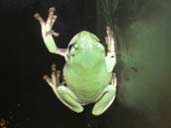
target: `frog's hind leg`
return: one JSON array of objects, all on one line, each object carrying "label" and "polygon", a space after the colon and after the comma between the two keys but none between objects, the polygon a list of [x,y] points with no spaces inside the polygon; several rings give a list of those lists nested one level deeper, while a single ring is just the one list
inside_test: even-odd
[{"label": "frog's hind leg", "polygon": [[115,45],[116,47],[116,42],[114,37],[113,32],[110,27],[107,26],[106,28],[106,32],[107,36],[105,37],[105,41],[107,45],[107,49],[106,64],[108,72],[112,72],[113,69],[116,64],[116,53],[115,48],[116,50]]},{"label": "frog's hind leg", "polygon": [[116,84],[117,86],[116,80],[117,82],[115,73],[113,73],[113,77],[110,85],[107,85],[101,96],[98,100],[96,104],[94,106],[92,112],[92,114],[97,116],[102,114],[107,110],[114,100],[116,96]]},{"label": "frog's hind leg", "polygon": [[56,65],[53,64],[51,67],[52,72],[51,74],[51,78],[50,78],[46,75],[43,77],[48,84],[50,85],[53,90],[55,94],[62,103],[63,103],[69,108],[75,112],[79,113],[83,111],[83,108],[81,104],[80,104],[78,99],[74,93],[67,87],[62,84],[65,82],[60,83],[60,72],[56,70]]},{"label": "frog's hind leg", "polygon": [[55,91],[54,89],[55,93],[61,101],[63,103],[69,108],[73,111],[79,113],[83,111],[83,107],[82,106],[79,102],[78,99],[72,91],[68,88],[65,86],[61,85],[57,87]]}]

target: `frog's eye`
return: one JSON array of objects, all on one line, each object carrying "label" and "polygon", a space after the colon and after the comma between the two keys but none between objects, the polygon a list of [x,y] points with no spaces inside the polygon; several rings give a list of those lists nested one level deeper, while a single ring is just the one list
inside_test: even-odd
[{"label": "frog's eye", "polygon": [[70,44],[68,48],[69,50],[70,52],[72,48],[75,44],[76,43],[71,43],[73,44]]},{"label": "frog's eye", "polygon": [[78,49],[78,45],[75,43],[71,43],[73,44],[70,44],[68,48],[69,50],[70,52],[73,47],[75,50]]}]

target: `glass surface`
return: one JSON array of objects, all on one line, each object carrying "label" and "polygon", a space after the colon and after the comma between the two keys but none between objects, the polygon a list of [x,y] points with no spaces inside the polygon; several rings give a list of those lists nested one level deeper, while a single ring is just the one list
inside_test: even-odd
[{"label": "glass surface", "polygon": [[[171,61],[170,57],[171,53],[171,12],[170,6],[171,2],[167,0],[114,0],[26,0],[18,1],[16,0],[0,0],[0,33],[1,31],[0,40],[1,47],[0,54],[1,75],[0,82],[0,128],[78,128],[171,128],[170,118],[171,110],[170,111],[171,101]],[[34,18],[34,13],[39,12],[45,19],[48,14],[48,8],[52,6],[56,8],[56,13],[58,17],[57,21],[54,25],[54,30],[60,33],[60,37],[54,39],[59,47],[63,48],[67,47],[68,43],[75,34],[82,30],[87,30],[95,33],[104,43],[105,30],[105,26],[109,25],[114,29],[117,41],[117,65],[115,69],[118,79],[118,85],[117,98],[109,109],[102,115],[98,117],[91,115],[92,105],[86,106],[84,112],[79,114],[72,112],[57,99],[50,88],[42,78],[44,74],[50,73],[50,67],[53,63],[57,63],[57,69],[62,70],[65,63],[64,58],[53,54],[50,54],[44,45],[42,40],[40,26]]]}]

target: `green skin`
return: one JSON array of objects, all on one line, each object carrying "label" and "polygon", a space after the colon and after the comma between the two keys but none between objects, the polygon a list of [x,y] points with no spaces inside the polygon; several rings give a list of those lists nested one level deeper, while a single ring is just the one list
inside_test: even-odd
[{"label": "green skin", "polygon": [[[57,17],[53,14],[55,10],[54,8],[50,8],[48,18],[46,23],[39,14],[35,14],[35,18],[40,22],[42,30],[42,36],[45,44],[48,49],[51,53],[54,53],[65,57],[66,63],[63,70],[64,78],[65,82],[59,83],[59,75],[60,73],[56,71],[54,64],[52,67],[52,74],[50,79],[46,74],[44,78],[52,88],[57,97],[69,108],[75,112],[79,113],[83,111],[83,106],[91,103],[95,104],[92,111],[92,115],[100,115],[105,112],[110,105],[111,105],[115,98],[116,92],[116,75],[112,71],[116,63],[115,46],[114,42],[113,33],[111,29],[107,26],[107,31],[106,42],[108,47],[107,56],[103,45],[99,41],[99,40],[95,35],[91,33],[86,31],[82,31],[74,36],[69,44],[67,49],[61,49],[56,46],[54,41],[52,35],[56,36],[60,35],[52,30],[52,27]],[[64,83],[66,83],[66,87]]]}]

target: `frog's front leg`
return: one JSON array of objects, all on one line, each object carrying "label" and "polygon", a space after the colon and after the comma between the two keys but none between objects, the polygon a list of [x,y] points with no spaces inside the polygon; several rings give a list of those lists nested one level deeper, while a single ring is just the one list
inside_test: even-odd
[{"label": "frog's front leg", "polygon": [[106,28],[106,32],[107,36],[106,35],[105,39],[107,46],[107,50],[108,48],[107,52],[106,61],[106,65],[108,72],[112,72],[113,69],[116,64],[116,53],[115,48],[116,44],[115,39],[113,33],[113,32],[110,27],[107,26]]},{"label": "frog's front leg", "polygon": [[45,44],[49,51],[50,52],[56,54],[58,54],[65,57],[66,51],[66,49],[58,48],[55,43],[53,37],[54,36],[59,36],[59,33],[55,32],[54,31],[52,28],[57,18],[57,17],[58,16],[54,15],[55,7],[54,9],[53,7],[49,9],[49,13],[47,21],[44,21],[42,17],[41,17],[39,13],[36,13],[34,16],[39,22],[41,26],[41,30],[43,39]]},{"label": "frog's front leg", "polygon": [[92,112],[92,114],[97,116],[102,114],[107,110],[114,100],[116,96],[116,86],[117,84],[116,75],[117,74],[113,73],[112,80],[111,79],[111,84],[106,86],[106,87],[99,98],[98,100],[97,98],[97,102],[94,106]]},{"label": "frog's front leg", "polygon": [[56,69],[55,65],[52,65],[52,69],[51,78],[50,78],[46,75],[45,74],[44,78],[46,81],[52,88],[55,94],[62,103],[64,104],[73,111],[79,113],[83,111],[83,107],[82,106],[79,102],[78,98],[76,96],[68,87],[63,85],[64,84],[59,82],[60,72],[58,71],[56,71]]}]

